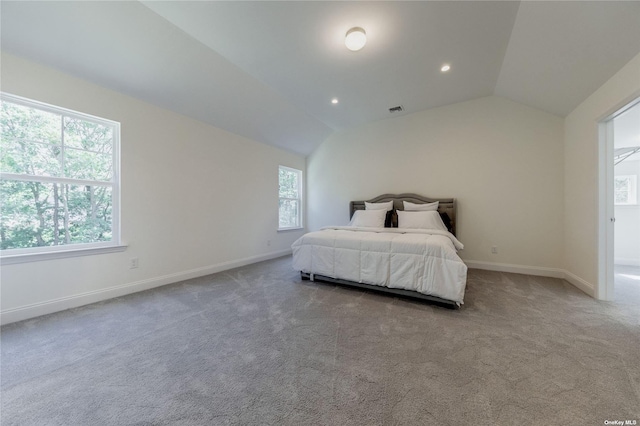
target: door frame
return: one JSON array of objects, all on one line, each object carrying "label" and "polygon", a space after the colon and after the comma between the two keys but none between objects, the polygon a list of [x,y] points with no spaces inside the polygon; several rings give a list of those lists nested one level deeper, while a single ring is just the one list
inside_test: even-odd
[{"label": "door frame", "polygon": [[598,149],[598,270],[598,282],[595,292],[595,298],[602,300],[614,300],[614,244],[615,222],[614,191],[614,119],[621,114],[640,103],[640,93],[636,93],[631,101],[627,100],[621,108],[617,107],[614,111],[598,121],[599,144]]}]

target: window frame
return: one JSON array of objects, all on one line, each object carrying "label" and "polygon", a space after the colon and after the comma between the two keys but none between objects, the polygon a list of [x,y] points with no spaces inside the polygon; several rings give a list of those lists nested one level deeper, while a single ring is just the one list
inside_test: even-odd
[{"label": "window frame", "polygon": [[[297,230],[304,228],[303,221],[303,202],[304,198],[303,189],[303,171],[301,170],[286,166],[279,165],[278,170],[278,188],[280,182],[280,170],[284,170],[290,172],[296,173],[298,176],[298,198],[286,197],[281,197],[278,189],[278,231],[282,231]],[[297,218],[298,225],[290,227],[280,227],[280,211],[279,206],[281,200],[289,200],[298,201],[299,206]]]},{"label": "window frame", "polygon": [[[111,241],[107,241],[84,243],[73,243],[54,246],[35,247],[0,250],[0,265],[53,259],[123,251],[127,247],[121,243],[121,222],[120,199],[121,188],[120,175],[120,154],[121,124],[115,121],[26,98],[3,92],[0,92],[0,99],[5,102],[36,109],[61,116],[63,121],[68,118],[90,122],[112,128],[113,133],[112,158],[112,175],[110,181],[101,181],[63,177],[58,177],[0,172],[0,178],[8,180],[79,185],[104,186],[111,188],[112,197],[112,206],[111,229],[112,237]],[[64,133],[61,128],[61,147],[64,162]]]},{"label": "window frame", "polygon": [[622,203],[616,202],[616,191],[614,186],[614,206],[633,206],[638,205],[637,194],[637,175],[630,174],[632,175],[618,175],[614,176],[614,185],[616,180],[621,179],[619,180],[625,179],[629,182],[627,192],[628,196],[627,198],[627,202]]}]

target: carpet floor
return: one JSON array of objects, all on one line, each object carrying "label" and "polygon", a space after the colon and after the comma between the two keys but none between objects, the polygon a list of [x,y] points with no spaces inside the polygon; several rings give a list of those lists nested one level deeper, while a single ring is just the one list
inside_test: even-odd
[{"label": "carpet floor", "polygon": [[292,268],[290,256],[5,326],[1,333],[1,425],[555,425],[604,425],[606,420],[640,420],[640,281],[631,274],[615,302],[595,301],[563,280],[470,269],[464,307],[454,311],[420,302],[326,284],[302,281]]}]

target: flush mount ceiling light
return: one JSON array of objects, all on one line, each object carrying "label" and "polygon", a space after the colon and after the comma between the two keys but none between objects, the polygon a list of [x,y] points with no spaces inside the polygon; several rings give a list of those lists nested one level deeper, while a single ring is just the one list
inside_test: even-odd
[{"label": "flush mount ceiling light", "polygon": [[441,72],[445,72],[449,71],[451,67],[449,66],[451,65],[445,64],[441,67]]},{"label": "flush mount ceiling light", "polygon": [[363,48],[366,43],[366,35],[365,30],[359,27],[354,27],[347,31],[345,39],[345,44],[348,49],[352,51],[357,51]]},{"label": "flush mount ceiling light", "polygon": [[331,101],[332,104],[338,104],[338,100],[337,98],[333,98]]}]

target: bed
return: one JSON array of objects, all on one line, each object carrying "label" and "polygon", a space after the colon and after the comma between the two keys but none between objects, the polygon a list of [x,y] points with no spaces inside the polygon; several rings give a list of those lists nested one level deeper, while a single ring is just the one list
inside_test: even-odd
[{"label": "bed", "polygon": [[[300,271],[302,280],[321,281],[378,291],[425,300],[445,307],[456,308],[462,304],[466,286],[467,268],[456,252],[464,247],[455,237],[456,225],[456,202],[454,198],[434,199],[415,194],[385,194],[366,201],[351,201],[350,206],[351,226],[331,226],[306,234],[293,243],[293,267]],[[385,209],[384,213],[369,211]]]}]

